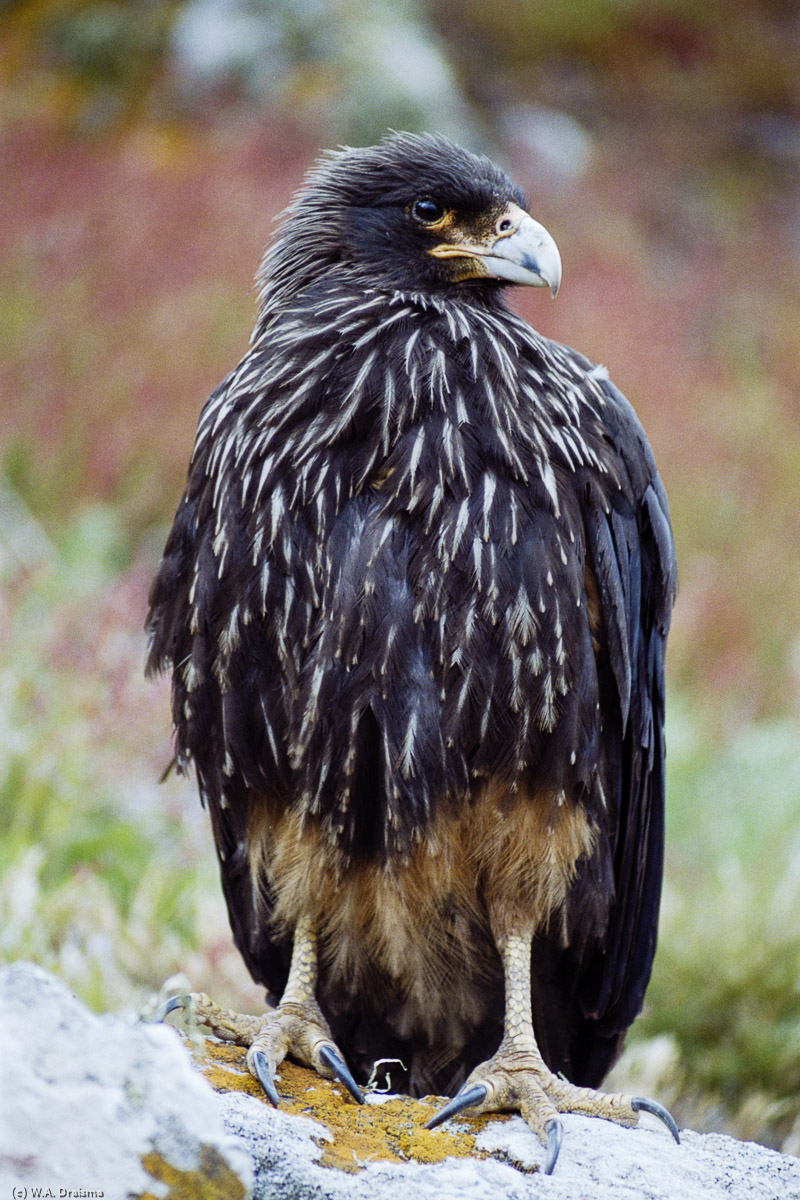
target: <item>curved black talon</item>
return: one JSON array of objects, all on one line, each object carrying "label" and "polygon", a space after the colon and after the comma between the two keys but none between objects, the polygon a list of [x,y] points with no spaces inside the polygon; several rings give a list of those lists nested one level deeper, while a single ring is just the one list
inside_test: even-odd
[{"label": "curved black talon", "polygon": [[179,1008],[191,1008],[192,1004],[192,998],[191,994],[180,994],[173,997],[160,1006],[153,1018],[153,1023],[162,1023],[169,1014]]},{"label": "curved black talon", "polygon": [[364,1097],[346,1065],[333,1048],[327,1045],[322,1045],[318,1050],[319,1057],[331,1071],[336,1079],[344,1085],[355,1100],[360,1104],[364,1104]]},{"label": "curved black talon", "polygon": [[482,1084],[477,1084],[466,1090],[462,1090],[432,1118],[425,1125],[425,1129],[433,1129],[467,1108],[481,1103],[486,1097],[488,1093],[487,1087]]},{"label": "curved black talon", "polygon": [[558,1158],[562,1142],[563,1132],[563,1125],[560,1119],[556,1117],[547,1122],[545,1129],[547,1136],[547,1152],[543,1172],[548,1175],[552,1174]]},{"label": "curved black talon", "polygon": [[264,1091],[275,1108],[279,1107],[280,1099],[273,1080],[268,1060],[265,1052],[259,1049],[253,1050],[248,1051],[247,1060],[255,1073]]},{"label": "curved black talon", "polygon": [[631,1107],[634,1112],[645,1111],[657,1117],[666,1125],[676,1142],[680,1145],[680,1140],[678,1127],[672,1115],[661,1105],[657,1102],[646,1098],[636,1097],[631,1099]]}]

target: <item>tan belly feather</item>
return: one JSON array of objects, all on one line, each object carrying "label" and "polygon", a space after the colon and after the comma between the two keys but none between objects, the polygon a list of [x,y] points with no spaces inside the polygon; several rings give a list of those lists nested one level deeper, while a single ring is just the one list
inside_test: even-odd
[{"label": "tan belly feather", "polygon": [[261,797],[252,796],[249,837],[250,865],[254,880],[266,872],[276,903],[269,919],[276,934],[290,935],[300,914],[310,916],[320,935],[320,968],[329,985],[348,994],[369,996],[388,984],[396,998],[400,1034],[433,1031],[444,1022],[473,1024],[479,1017],[487,979],[499,969],[490,949],[494,942],[488,928],[487,903],[516,923],[526,916],[534,933],[558,917],[579,859],[591,853],[598,833],[582,808],[552,794],[532,796],[488,784],[472,802],[449,814],[444,806],[425,837],[407,856],[381,864],[352,864],[321,825],[295,812],[277,810]]}]

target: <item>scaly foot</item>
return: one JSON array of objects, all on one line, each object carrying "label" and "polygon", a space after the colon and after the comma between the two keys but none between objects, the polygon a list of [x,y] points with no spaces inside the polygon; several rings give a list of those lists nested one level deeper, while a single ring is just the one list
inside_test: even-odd
[{"label": "scaly foot", "polygon": [[675,1139],[679,1141],[677,1126],[669,1113],[654,1101],[617,1094],[606,1094],[590,1088],[578,1087],[553,1074],[546,1065],[537,1047],[532,1026],[530,1003],[530,969],[531,935],[528,931],[522,934],[511,934],[497,939],[504,965],[506,996],[504,1038],[494,1056],[474,1069],[457,1095],[426,1124],[430,1130],[467,1108],[473,1108],[476,1113],[518,1111],[548,1149],[543,1172],[552,1173],[561,1145],[563,1128],[558,1113],[569,1112],[599,1117],[629,1126],[637,1125],[639,1111],[649,1111],[664,1121]]},{"label": "scaly foot", "polygon": [[339,1080],[360,1104],[364,1099],[331,1035],[329,1027],[315,997],[317,970],[316,938],[309,923],[301,920],[296,927],[290,973],[278,1007],[262,1016],[243,1015],[219,1006],[205,994],[181,995],[170,1000],[159,1015],[161,1019],[176,1008],[190,1008],[197,1023],[221,1039],[248,1047],[246,1059],[249,1070],[258,1079],[272,1103],[277,1106],[280,1099],[274,1083],[275,1072],[287,1054],[326,1078]]},{"label": "scaly foot", "polygon": [[340,1080],[359,1103],[363,1103],[363,1097],[332,1038],[326,1021],[315,1001],[304,1005],[282,1001],[277,1008],[261,1016],[241,1014],[220,1006],[202,992],[173,997],[158,1016],[163,1017],[178,1008],[190,1008],[194,1022],[222,1040],[248,1047],[246,1062],[251,1073],[258,1079],[272,1103],[277,1106],[281,1100],[273,1082],[276,1069],[287,1055],[317,1071],[322,1077]]},{"label": "scaly foot", "polygon": [[636,1126],[639,1111],[649,1111],[664,1121],[675,1139],[679,1141],[678,1129],[671,1115],[660,1105],[650,1100],[578,1087],[551,1073],[542,1060],[534,1041],[528,1048],[505,1040],[491,1059],[475,1068],[457,1095],[426,1124],[430,1130],[469,1107],[477,1114],[492,1112],[518,1111],[548,1149],[543,1173],[552,1174],[560,1148],[564,1128],[558,1114],[568,1112],[604,1118],[626,1126]]}]

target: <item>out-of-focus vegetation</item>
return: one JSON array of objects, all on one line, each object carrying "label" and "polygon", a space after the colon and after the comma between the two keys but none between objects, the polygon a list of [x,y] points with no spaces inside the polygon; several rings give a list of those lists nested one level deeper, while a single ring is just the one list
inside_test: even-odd
[{"label": "out-of-focus vegetation", "polygon": [[[134,1009],[180,968],[210,986],[230,989],[229,975],[242,987],[243,973],[230,941],[205,819],[190,785],[172,776],[156,784],[170,761],[168,689],[143,679],[141,621],[152,564],[151,554],[128,563],[121,514],[109,505],[86,506],[64,521],[54,544],[22,515],[7,492],[0,492],[5,558],[1,565],[4,587],[0,601],[0,823],[0,962],[27,957],[56,972],[94,1007]],[[16,555],[27,552],[30,558],[23,568]]]},{"label": "out-of-focus vegetation", "polygon": [[39,0],[0,8],[0,166],[3,180],[0,262],[0,957],[42,961],[96,1007],[136,1007],[177,970],[230,1004],[258,1002],[230,942],[205,817],[188,782],[155,783],[170,758],[168,688],[141,679],[146,588],[183,481],[199,404],[244,351],[253,313],[252,278],[272,223],[319,145],[374,138],[387,126],[444,128],[507,158],[564,252],[565,284],[555,306],[532,294],[513,297],[536,326],[607,364],[644,419],[671,498],[682,577],[669,658],[668,862],[660,948],[646,1009],[617,1072],[671,1103],[689,1125],[730,1130],[800,1152],[800,520],[800,22],[787,5],[735,0],[722,11],[681,0],[583,0],[403,3],[273,0],[148,0]]},{"label": "out-of-focus vegetation", "polygon": [[679,1119],[696,1129],[726,1131],[800,1152],[800,940],[797,921],[800,910],[800,744],[795,721],[779,717],[715,737],[714,723],[679,701],[669,707],[667,874],[661,917],[660,946],[645,1008],[620,1071],[627,1086],[640,1070],[638,1082],[673,1104]]}]

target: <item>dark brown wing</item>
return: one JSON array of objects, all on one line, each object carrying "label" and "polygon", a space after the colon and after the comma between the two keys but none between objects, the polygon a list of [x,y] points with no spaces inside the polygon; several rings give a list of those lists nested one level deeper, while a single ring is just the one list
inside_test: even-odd
[{"label": "dark brown wing", "polygon": [[[150,594],[150,608],[146,627],[151,639],[146,672],[172,671],[176,755],[179,770],[195,769],[202,801],[209,811],[234,941],[253,977],[279,994],[288,971],[289,947],[268,937],[263,921],[265,880],[252,876],[248,850],[249,791],[254,787],[263,795],[279,796],[285,792],[288,768],[284,734],[279,727],[283,706],[273,699],[269,709],[269,733],[265,708],[274,692],[296,684],[278,658],[274,642],[248,623],[233,631],[232,614],[255,608],[261,563],[255,563],[238,499],[221,493],[211,460],[216,442],[198,437],[185,489]],[[213,393],[201,414],[201,427],[232,394],[245,403],[249,394],[241,386],[242,368],[253,364],[248,357]],[[273,590],[290,585],[273,569]],[[218,537],[224,515],[224,543]],[[236,403],[229,410],[235,420]]]},{"label": "dark brown wing", "polygon": [[[580,495],[586,553],[588,592],[600,612],[596,651],[602,723],[599,776],[604,796],[609,855],[585,862],[570,899],[570,929],[566,948],[554,936],[540,935],[533,948],[533,1015],[542,1052],[552,1068],[583,1085],[598,1085],[620,1052],[624,1033],[641,1009],[655,951],[662,878],[664,835],[664,652],[678,576],[666,496],[638,418],[618,390],[604,380],[608,401],[604,415],[609,440],[624,469],[625,485],[609,506],[606,494],[590,479],[584,480]],[[580,930],[598,895],[611,893],[609,922],[601,942],[586,942]]]}]

